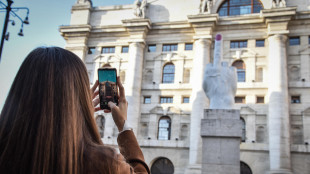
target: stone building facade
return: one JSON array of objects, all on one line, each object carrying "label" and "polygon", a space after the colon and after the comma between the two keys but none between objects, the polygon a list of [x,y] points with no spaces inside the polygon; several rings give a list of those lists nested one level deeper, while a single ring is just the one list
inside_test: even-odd
[{"label": "stone building facade", "polygon": [[[212,62],[214,37],[216,33],[221,33],[224,39],[223,60],[237,67],[238,79],[235,109],[240,109],[241,118],[244,124],[242,140],[240,146],[241,169],[244,173],[263,174],[310,174],[310,4],[310,0],[215,0],[211,1],[199,0],[178,0],[136,1],[129,5],[93,7],[91,1],[79,0],[72,6],[70,26],[60,26],[60,31],[67,43],[66,48],[76,54],[86,63],[91,84],[97,79],[97,68],[104,66],[116,67],[126,90],[126,96],[129,103],[128,119],[135,132],[146,160],[154,174],[164,170],[168,173],[182,174],[187,173],[201,173],[201,150],[200,123],[204,109],[208,107],[208,101],[202,89],[202,82],[205,64]],[[117,130],[110,115],[99,111],[95,115],[104,144],[116,146]]]}]

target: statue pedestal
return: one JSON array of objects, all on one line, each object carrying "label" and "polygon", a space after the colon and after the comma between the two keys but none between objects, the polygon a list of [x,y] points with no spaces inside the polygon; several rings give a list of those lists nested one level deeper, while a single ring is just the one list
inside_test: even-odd
[{"label": "statue pedestal", "polygon": [[240,174],[240,143],[242,131],[242,124],[240,118],[240,114],[239,110],[227,109],[204,109],[204,117],[201,121],[202,152],[202,163],[201,174]]}]

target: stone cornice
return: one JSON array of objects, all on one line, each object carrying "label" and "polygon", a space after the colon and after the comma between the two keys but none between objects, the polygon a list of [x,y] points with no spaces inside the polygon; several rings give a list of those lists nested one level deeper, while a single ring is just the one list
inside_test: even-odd
[{"label": "stone cornice", "polygon": [[138,40],[140,42],[144,40],[148,31],[151,29],[151,22],[149,19],[137,18],[133,18],[135,19],[130,19],[122,20],[123,26],[124,27],[126,28],[130,36],[130,39],[134,41],[134,40]]},{"label": "stone cornice", "polygon": [[68,35],[73,35],[71,34],[76,35],[76,34],[83,35],[88,35],[91,30],[92,27],[89,25],[72,25],[68,26],[60,26],[59,31],[60,31],[62,36],[66,37]]},{"label": "stone cornice", "polygon": [[193,27],[196,34],[195,34],[194,38],[198,39],[201,38],[211,38],[213,30],[217,23],[219,19],[218,14],[200,14],[196,15],[189,15],[188,17],[188,21],[192,26]]}]

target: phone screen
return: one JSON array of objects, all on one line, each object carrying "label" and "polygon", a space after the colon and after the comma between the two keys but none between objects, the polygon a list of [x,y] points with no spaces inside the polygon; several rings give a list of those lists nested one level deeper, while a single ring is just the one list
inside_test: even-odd
[{"label": "phone screen", "polygon": [[117,82],[117,78],[116,69],[114,68],[100,68],[99,70],[98,68],[98,73],[99,89],[100,107],[102,109],[110,109],[108,106],[108,102],[111,101],[117,105],[118,105],[118,97]]}]

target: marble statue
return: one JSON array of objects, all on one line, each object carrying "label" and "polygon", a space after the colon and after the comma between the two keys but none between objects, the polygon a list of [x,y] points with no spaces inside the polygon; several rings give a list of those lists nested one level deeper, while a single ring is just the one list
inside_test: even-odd
[{"label": "marble statue", "polygon": [[213,0],[201,0],[199,10],[200,13],[211,13],[212,1]]},{"label": "marble statue", "polygon": [[141,4],[140,0],[135,0],[134,3],[134,14],[136,17],[140,17],[141,16],[141,12],[140,8]]},{"label": "marble statue", "polygon": [[92,5],[92,1],[90,0],[77,0],[77,4],[83,4],[88,3]]},{"label": "marble statue", "polygon": [[141,17],[144,18],[145,18],[146,14],[145,16],[146,12],[147,4],[147,0],[142,0],[141,7],[140,6],[141,13]]},{"label": "marble statue", "polygon": [[142,0],[142,2],[139,0],[135,0],[134,3],[134,15],[137,17],[141,18],[145,18],[146,16],[147,0]]},{"label": "marble statue", "polygon": [[234,104],[234,98],[236,93],[237,87],[237,75],[235,67],[229,67],[227,62],[221,62],[222,56],[222,36],[219,34],[217,34],[215,39],[214,58],[213,63],[207,64],[204,74],[203,84],[203,88],[206,94],[210,101],[210,109],[232,109]]},{"label": "marble statue", "polygon": [[286,1],[284,0],[273,0],[272,3],[272,8],[285,7],[286,7]]}]

